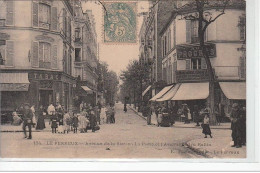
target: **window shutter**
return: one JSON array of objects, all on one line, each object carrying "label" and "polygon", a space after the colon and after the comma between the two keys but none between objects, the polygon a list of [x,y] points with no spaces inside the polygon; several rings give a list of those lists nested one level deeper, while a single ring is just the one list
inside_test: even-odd
[{"label": "window shutter", "polygon": [[13,0],[4,1],[6,2],[6,25],[14,25],[14,2]]},{"label": "window shutter", "polygon": [[191,62],[191,60],[190,59],[186,59],[186,70],[190,70]]},{"label": "window shutter", "polygon": [[32,23],[33,21],[33,27],[38,27],[39,26],[38,15],[38,3],[37,2],[33,2],[32,11],[32,16],[33,14],[32,19],[33,17],[32,21],[33,19]]},{"label": "window shutter", "polygon": [[62,25],[63,23],[62,31],[63,29],[63,34],[66,35],[66,11],[67,10],[63,9],[63,20]]},{"label": "window shutter", "polygon": [[39,65],[39,43],[37,42],[33,42],[32,45],[32,60],[31,61],[32,67],[38,67]]},{"label": "window shutter", "polygon": [[190,20],[186,20],[186,41],[187,43],[191,43],[191,21]]},{"label": "window shutter", "polygon": [[14,51],[14,41],[8,40],[6,42],[6,52],[5,65],[8,66],[13,66]]},{"label": "window shutter", "polygon": [[52,48],[52,58],[51,67],[55,69],[57,68],[57,45],[53,45]]},{"label": "window shutter", "polygon": [[240,57],[240,78],[245,79],[246,77],[246,64],[245,57]]},{"label": "window shutter", "polygon": [[71,18],[69,17],[67,17],[67,36],[69,40],[70,42],[71,40]]},{"label": "window shutter", "polygon": [[201,58],[201,69],[207,69],[207,66],[205,58]]},{"label": "window shutter", "polygon": [[51,30],[57,31],[58,27],[57,25],[58,23],[57,11],[57,7],[52,7],[51,10]]}]

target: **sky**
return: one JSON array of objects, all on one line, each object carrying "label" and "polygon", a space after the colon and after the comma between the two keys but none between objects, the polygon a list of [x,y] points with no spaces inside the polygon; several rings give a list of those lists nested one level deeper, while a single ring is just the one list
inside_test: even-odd
[{"label": "sky", "polygon": [[[105,61],[109,65],[109,69],[114,71],[119,75],[121,71],[125,69],[126,68],[129,61],[134,59],[138,59],[139,51],[139,42],[138,37],[141,25],[142,25],[143,17],[142,15],[138,16],[137,17],[137,43],[131,44],[112,44],[114,45],[104,43],[102,39],[103,29],[103,9],[102,5],[100,5],[95,1],[87,1],[86,3],[82,3],[83,9],[83,11],[88,10],[92,10],[95,20],[96,23],[97,41],[99,45],[99,57],[100,61]],[[138,1],[137,4],[137,12],[139,13],[148,11],[148,1]]]}]

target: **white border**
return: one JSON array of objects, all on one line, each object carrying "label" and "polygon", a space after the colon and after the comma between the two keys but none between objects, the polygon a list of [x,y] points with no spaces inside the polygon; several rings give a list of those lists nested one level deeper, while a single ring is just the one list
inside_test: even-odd
[{"label": "white border", "polygon": [[[247,0],[247,41],[247,53],[247,126],[247,134],[248,138],[247,147],[248,159],[165,159],[161,160],[155,159],[103,159],[0,159],[0,171],[75,171],[82,171],[86,170],[91,171],[168,171],[172,170],[179,171],[198,171],[202,170],[204,171],[208,170],[217,171],[255,171],[260,170],[259,157],[259,95],[259,66],[260,68],[259,59],[259,17],[260,11],[259,0]],[[251,163],[237,163],[239,162],[253,162]],[[23,162],[25,161],[34,161],[32,162]],[[207,163],[200,163],[202,162],[209,162]],[[17,162],[11,162],[15,160]],[[228,162],[234,162],[232,163],[226,163]],[[49,162],[42,162],[47,161]]]}]

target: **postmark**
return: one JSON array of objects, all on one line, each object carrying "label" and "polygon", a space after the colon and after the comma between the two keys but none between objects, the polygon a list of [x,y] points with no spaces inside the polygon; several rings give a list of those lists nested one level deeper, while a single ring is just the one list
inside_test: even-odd
[{"label": "postmark", "polygon": [[126,2],[122,1],[120,2],[104,2],[104,4],[106,11],[104,14],[104,43],[136,43],[137,39],[137,22],[136,18],[137,10],[136,11],[137,3],[135,2]]}]

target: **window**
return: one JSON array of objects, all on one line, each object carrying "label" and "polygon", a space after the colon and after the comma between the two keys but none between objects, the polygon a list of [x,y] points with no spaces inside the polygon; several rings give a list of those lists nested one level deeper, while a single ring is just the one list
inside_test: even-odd
[{"label": "window", "polygon": [[41,27],[45,29],[50,29],[51,17],[50,18],[51,7],[48,5],[40,3],[39,6],[39,27]]},{"label": "window", "polygon": [[76,62],[80,62],[81,60],[81,49],[79,48],[75,48],[75,60]]},{"label": "window", "polygon": [[81,37],[80,39],[80,28],[75,28],[75,41],[80,41]]},{"label": "window", "polygon": [[6,50],[5,46],[6,48],[5,44],[6,46],[5,40],[0,40],[0,65],[4,65],[5,63],[4,64],[5,58],[5,51]]},{"label": "window", "polygon": [[48,43],[44,42],[40,42],[39,45],[39,67],[41,68],[45,68],[50,69],[51,67],[51,45]]},{"label": "window", "polygon": [[246,38],[246,17],[244,16],[240,16],[239,19],[239,24],[238,25],[240,29],[240,40],[245,40]]},{"label": "window", "polygon": [[8,0],[10,1],[5,1],[1,0],[0,3],[0,26],[10,25],[14,25],[14,1]]},{"label": "window", "polygon": [[198,42],[199,41],[198,30],[198,21],[192,20],[191,23],[191,42],[194,43]]},{"label": "window", "polygon": [[201,69],[201,59],[191,59],[191,69],[195,70],[200,69]]}]

